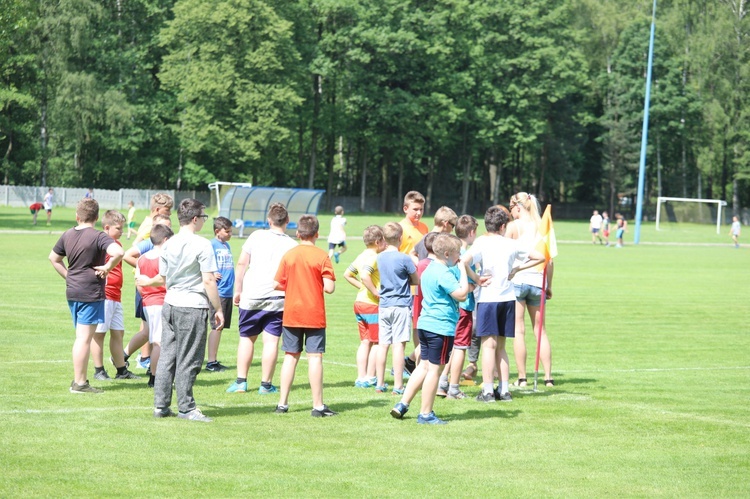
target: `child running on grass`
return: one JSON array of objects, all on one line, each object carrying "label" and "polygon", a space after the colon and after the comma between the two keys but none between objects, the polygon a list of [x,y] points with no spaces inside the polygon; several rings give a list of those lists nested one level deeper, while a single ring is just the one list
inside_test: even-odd
[{"label": "child running on grass", "polygon": [[314,246],[319,234],[319,221],[314,215],[304,215],[299,218],[297,233],[300,243],[284,255],[275,276],[276,289],[285,291],[285,302],[283,315],[283,348],[285,355],[282,367],[280,389],[280,400],[274,411],[279,414],[288,412],[288,399],[294,379],[296,368],[304,345],[308,358],[308,376],[313,400],[312,417],[329,417],[338,415],[323,403],[323,368],[322,359],[326,346],[326,319],[324,293],[332,294],[335,290],[335,276],[331,261],[325,251]]},{"label": "child running on grass", "polygon": [[382,228],[376,225],[371,225],[364,230],[363,238],[366,248],[345,271],[344,278],[353,286],[359,290],[354,303],[354,313],[358,325],[360,344],[356,354],[357,376],[354,387],[363,388],[370,388],[376,385],[376,357],[379,343],[378,314],[380,276],[377,265],[377,255],[387,247]]},{"label": "child running on grass", "polygon": [[[74,377],[70,387],[70,393],[102,393],[101,389],[90,386],[87,375],[90,346],[97,325],[105,320],[105,280],[110,271],[120,263],[123,255],[122,247],[106,234],[95,229],[94,225],[98,219],[99,205],[95,199],[85,199],[78,202],[76,213],[77,226],[64,232],[51,251],[49,258],[54,268],[66,282],[66,295],[71,313],[76,336],[72,352],[74,371]],[[63,259],[67,257],[68,263],[67,267]],[[107,254],[111,258],[105,263]]]},{"label": "child running on grass", "polygon": [[438,419],[433,410],[440,372],[449,360],[452,349],[456,326],[459,317],[458,304],[468,296],[469,288],[465,266],[456,264],[460,258],[461,242],[456,236],[441,234],[435,238],[433,245],[434,261],[427,267],[422,275],[421,288],[423,295],[423,308],[417,323],[417,329],[420,342],[420,353],[421,361],[412,373],[401,401],[390,411],[393,418],[402,419],[408,410],[409,405],[418,391],[422,389],[422,399],[420,411],[417,420],[417,424],[446,424],[445,420]]}]

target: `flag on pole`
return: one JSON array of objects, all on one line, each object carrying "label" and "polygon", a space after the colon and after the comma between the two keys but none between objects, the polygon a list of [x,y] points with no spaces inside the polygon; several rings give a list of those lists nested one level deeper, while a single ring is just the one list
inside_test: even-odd
[{"label": "flag on pole", "polygon": [[543,214],[539,230],[541,238],[537,245],[536,249],[544,255],[547,262],[551,259],[556,257],[558,253],[555,234],[551,214],[551,205],[547,205]]}]

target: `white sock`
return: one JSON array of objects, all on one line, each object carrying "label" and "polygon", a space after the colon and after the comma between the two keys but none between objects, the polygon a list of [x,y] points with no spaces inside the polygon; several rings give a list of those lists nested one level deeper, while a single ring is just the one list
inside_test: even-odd
[{"label": "white sock", "polygon": [[313,406],[313,409],[320,411],[323,411],[325,409],[325,405],[319,407]]},{"label": "white sock", "polygon": [[502,381],[501,384],[501,388],[500,393],[503,394],[508,392],[509,390],[509,382],[507,381]]},{"label": "white sock", "polygon": [[488,394],[493,393],[494,389],[494,387],[493,383],[484,383],[482,384],[483,392],[484,394]]}]

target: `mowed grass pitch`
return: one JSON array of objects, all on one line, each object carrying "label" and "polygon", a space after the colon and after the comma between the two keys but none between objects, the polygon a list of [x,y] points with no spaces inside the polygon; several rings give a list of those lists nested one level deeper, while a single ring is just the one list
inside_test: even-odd
[{"label": "mowed grass pitch", "polygon": [[[415,422],[420,396],[403,422],[394,420],[387,413],[397,398],[354,388],[354,358],[358,338],[351,308],[355,292],[341,277],[345,268],[363,247],[354,239],[337,269],[337,292],[327,298],[329,346],[325,359],[325,401],[341,415],[321,420],[311,418],[305,360],[300,362],[287,416],[273,414],[275,396],[224,393],[236,373],[201,373],[194,390],[198,404],[214,421],[212,425],[151,418],[153,396],[143,380],[94,384],[107,390],[98,396],[70,395],[72,326],[64,295],[64,283],[46,259],[58,236],[38,226],[33,234],[0,233],[0,331],[0,447],[0,496],[336,496],[616,496],[746,496],[750,485],[750,369],[748,248],[733,250],[727,237],[701,225],[672,231],[678,245],[651,245],[650,241],[669,243],[669,233],[644,226],[641,245],[615,249],[588,244],[587,222],[555,222],[560,247],[547,322],[553,349],[553,370],[558,386],[537,392],[515,391],[513,402],[483,405],[472,399],[436,401],[435,413],[451,422],[445,427],[421,427]],[[0,208],[0,229],[28,228],[28,210]],[[223,335],[219,359],[234,368],[237,330],[235,325]],[[360,234],[364,226],[397,218],[392,216],[349,216],[349,236]],[[133,287],[124,286],[127,338],[138,330],[132,314]],[[72,210],[55,210],[54,231],[73,226]],[[250,388],[258,390],[258,354],[250,373]],[[233,254],[238,258],[242,240],[232,239]],[[327,233],[329,217],[322,217],[322,233]],[[529,351],[534,351],[533,338],[527,335]],[[471,397],[480,387],[465,387]],[[533,370],[532,353],[527,368]]]}]

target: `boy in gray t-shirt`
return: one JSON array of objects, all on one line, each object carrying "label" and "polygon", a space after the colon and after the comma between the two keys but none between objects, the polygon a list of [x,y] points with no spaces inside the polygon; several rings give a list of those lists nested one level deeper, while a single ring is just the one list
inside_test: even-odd
[{"label": "boy in gray t-shirt", "polygon": [[386,363],[389,346],[393,344],[394,393],[403,394],[404,349],[406,344],[411,338],[411,317],[412,297],[409,285],[418,285],[417,269],[410,256],[399,252],[403,230],[399,223],[386,223],[383,231],[388,247],[378,255],[377,262],[380,275],[380,296],[378,326],[380,347],[376,360],[377,387],[385,386],[384,380]]}]

